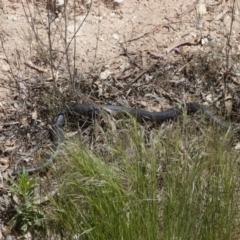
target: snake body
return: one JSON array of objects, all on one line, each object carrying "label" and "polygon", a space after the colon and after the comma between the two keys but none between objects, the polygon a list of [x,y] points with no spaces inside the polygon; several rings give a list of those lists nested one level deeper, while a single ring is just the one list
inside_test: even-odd
[{"label": "snake body", "polygon": [[55,137],[56,145],[56,149],[53,154],[46,162],[41,165],[32,168],[22,169],[18,169],[13,172],[12,175],[15,176],[24,172],[31,174],[35,172],[38,172],[51,165],[54,159],[58,153],[60,148],[60,144],[63,140],[63,134],[62,130],[64,126],[66,121],[66,117],[68,113],[73,113],[85,116],[93,117],[97,115],[101,114],[102,110],[105,109],[113,111],[122,113],[126,113],[133,116],[139,121],[154,121],[159,123],[176,118],[180,115],[185,111],[189,114],[189,113],[193,113],[198,111],[202,113],[205,117],[209,119],[216,124],[225,129],[229,130],[240,131],[240,125],[223,122],[220,118],[213,114],[211,110],[205,106],[198,103],[193,102],[184,104],[180,107],[172,108],[164,111],[158,112],[152,112],[144,110],[132,108],[128,108],[123,106],[111,105],[105,105],[83,104],[73,104],[69,106],[65,107],[55,115],[52,126],[52,132]]}]

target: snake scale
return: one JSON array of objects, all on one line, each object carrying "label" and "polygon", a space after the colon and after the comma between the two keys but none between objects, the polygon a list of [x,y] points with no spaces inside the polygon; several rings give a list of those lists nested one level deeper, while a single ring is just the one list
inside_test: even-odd
[{"label": "snake scale", "polygon": [[240,131],[240,125],[223,122],[220,118],[213,114],[211,110],[205,106],[195,102],[191,103],[186,103],[179,107],[172,108],[164,111],[158,112],[152,112],[133,108],[129,108],[121,106],[111,105],[80,104],[73,104],[65,107],[55,115],[53,122],[51,131],[55,137],[56,145],[56,149],[50,158],[44,163],[38,166],[30,168],[24,169],[17,169],[13,171],[12,176],[15,176],[24,172],[30,174],[41,171],[50,165],[51,165],[54,159],[58,153],[60,148],[60,144],[63,140],[63,134],[62,130],[65,124],[67,113],[73,113],[85,116],[93,117],[100,114],[104,108],[105,109],[117,112],[130,114],[134,117],[139,121],[154,121],[159,123],[176,118],[180,115],[185,111],[189,114],[192,113],[199,112],[209,119],[214,123],[218,125],[222,128],[229,130]]}]

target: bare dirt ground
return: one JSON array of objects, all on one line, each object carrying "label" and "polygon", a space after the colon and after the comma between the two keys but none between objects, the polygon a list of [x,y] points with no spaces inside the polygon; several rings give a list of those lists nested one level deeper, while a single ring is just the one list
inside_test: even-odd
[{"label": "bare dirt ground", "polygon": [[[238,2],[221,0],[191,1],[187,3],[183,0],[154,1],[126,0],[120,3],[97,0],[90,4],[86,1],[68,2],[66,10],[59,0],[56,7],[41,0],[30,2],[14,0],[1,0],[0,5],[0,120],[0,213],[5,212],[8,201],[6,197],[8,185],[6,179],[11,175],[12,171],[20,166],[33,166],[40,154],[38,150],[51,144],[48,135],[48,130],[55,112],[69,102],[86,102],[109,103],[147,109],[151,111],[160,111],[181,103],[193,101],[215,107],[234,121],[239,121],[240,91],[240,78],[239,65],[240,43],[239,29],[240,23]],[[11,230],[6,223],[0,219],[0,239],[10,235]],[[51,33],[52,47],[49,46],[49,31]],[[69,49],[65,47],[71,42]]]}]

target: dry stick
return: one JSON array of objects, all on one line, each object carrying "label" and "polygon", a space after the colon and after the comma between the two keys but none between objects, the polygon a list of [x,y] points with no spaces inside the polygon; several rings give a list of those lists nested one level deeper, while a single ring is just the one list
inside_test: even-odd
[{"label": "dry stick", "polygon": [[[158,24],[158,26],[154,28],[154,30],[144,33],[139,34],[139,35],[128,40],[125,39],[125,43],[134,41],[144,37],[154,32],[156,28],[157,29],[159,26]],[[132,33],[133,31],[133,24],[131,20],[132,28]]]},{"label": "dry stick", "polygon": [[[76,38],[74,38],[74,42],[73,46],[74,44],[73,51],[73,80],[72,78],[73,83],[72,81],[73,88],[75,91],[75,86],[76,70]],[[74,33],[76,30],[76,7],[77,9],[76,4],[76,0],[74,0]]]},{"label": "dry stick", "polygon": [[[21,81],[19,84],[19,76],[16,78],[13,71],[13,67],[12,66],[14,65],[11,65],[6,51],[4,45],[4,41],[2,33],[0,36],[1,45],[5,56],[5,59],[4,60],[8,63],[10,68],[10,72],[12,77],[15,81],[16,86],[15,88],[19,91],[23,90],[22,89],[21,84]],[[22,91],[23,94],[27,97],[27,96],[26,92]],[[9,86],[11,90],[11,86],[9,84]],[[10,76],[7,77],[10,79]]]},{"label": "dry stick", "polygon": [[5,58],[10,67],[10,71],[12,76],[15,81],[17,86],[18,86],[18,82],[15,76],[13,71],[12,66],[10,63],[9,59],[4,46],[4,41],[2,33],[0,36],[1,45],[5,56]]},{"label": "dry stick", "polygon": [[[29,4],[29,1],[27,1],[28,11],[28,13],[27,15],[26,9],[24,5],[23,1],[21,1],[24,12],[25,15],[28,22],[35,36],[36,42],[37,40],[38,45],[43,53],[46,52],[44,48],[41,46],[45,46],[45,45],[41,40],[35,28],[34,22],[33,19],[34,19],[31,12]],[[50,55],[50,59],[48,59],[50,63],[51,67],[51,69],[52,77],[54,81],[54,85],[56,86],[56,83],[54,74],[53,69],[54,67],[52,53],[52,45],[51,36],[49,36],[51,31],[50,30],[50,26],[51,24],[49,20],[50,20],[49,14],[50,16],[49,9],[48,10],[48,19],[49,23],[48,30],[49,28],[48,35],[49,47]],[[27,18],[28,15],[29,13],[31,21]],[[46,58],[48,56],[46,53]]]},{"label": "dry stick", "polygon": [[33,19],[34,19],[30,10],[29,1],[27,1],[28,8],[29,12],[28,10],[30,18],[30,19],[29,21],[28,15],[25,8],[23,1],[21,1],[24,12],[25,18],[26,16],[27,21],[31,28],[34,34],[39,47],[40,47],[42,52],[44,52],[44,49],[42,49],[42,45],[43,46],[45,45],[41,40],[38,35],[36,31]]},{"label": "dry stick", "polygon": [[101,22],[100,17],[100,5],[98,5],[98,27],[97,38],[96,47],[94,59],[93,66],[94,69],[96,63],[97,55],[99,42],[100,30],[100,20]]},{"label": "dry stick", "polygon": [[68,47],[67,39],[68,37],[68,30],[67,32],[68,24],[68,19],[67,8],[67,4],[65,0],[64,2],[64,24],[65,22],[64,27],[65,27],[64,30],[64,41],[65,53],[67,64],[67,70],[69,74],[72,87],[73,87],[73,78],[72,73],[70,67],[69,52],[67,47]]},{"label": "dry stick", "polygon": [[39,67],[34,64],[30,61],[25,61],[26,62],[24,62],[26,66],[27,64],[27,66],[36,70],[42,73],[47,72],[47,70],[41,67]]},{"label": "dry stick", "polygon": [[[76,35],[82,26],[83,24],[86,20],[90,12],[92,6],[92,2],[91,0],[90,6],[88,10],[86,15],[81,23],[74,34],[73,35],[68,44],[65,50],[65,52],[68,51],[69,48],[72,42],[72,41],[76,36]],[[57,69],[58,69],[63,59],[64,55],[63,55],[59,62],[58,67],[57,65]]]},{"label": "dry stick", "polygon": [[[71,69],[71,63],[69,50],[70,44],[69,46],[67,42],[68,36],[68,30],[67,32],[68,27],[68,23],[67,6],[66,1],[64,1],[64,14],[65,12],[64,19],[65,23],[64,36],[65,54],[67,63],[67,70],[69,74],[71,83],[72,89],[75,90],[75,75],[76,57],[76,36],[71,39],[71,41],[74,40],[73,43],[73,69]],[[76,1],[74,0],[74,34],[76,31]]]},{"label": "dry stick", "polygon": [[[40,47],[43,53],[44,52],[46,56],[46,57],[48,60],[49,63],[50,61],[50,60],[48,56],[48,51],[50,49],[47,49],[47,50],[42,48],[41,46],[44,45],[42,46],[46,45],[41,40],[39,36],[36,32],[34,25],[34,22],[32,21],[30,22],[29,23],[35,34],[37,41],[39,41],[43,44],[38,44]],[[48,17],[48,23],[50,22],[55,24],[56,28],[55,32],[54,33],[53,35],[52,33],[52,29],[51,32],[52,39],[51,42],[53,43],[58,29],[58,25],[52,20]],[[44,20],[43,20],[41,12],[38,7],[38,5],[33,5],[36,6],[38,15],[40,16],[42,23],[43,24],[44,24]],[[29,13],[31,17],[31,20],[33,20],[33,18],[30,10],[29,11]],[[55,68],[54,63],[53,61],[53,66],[51,67]],[[34,16],[36,16],[35,13],[34,11]],[[28,4],[28,10],[29,8],[30,9],[29,6]],[[26,14],[25,12],[25,16],[27,16]],[[53,49],[52,51],[54,51]],[[52,52],[51,53],[52,55]]]},{"label": "dry stick", "polygon": [[47,36],[48,34],[48,41],[50,56],[50,63],[52,76],[54,84],[55,89],[57,89],[56,80],[56,78],[54,72],[54,66],[53,62],[52,49],[51,31],[51,27],[50,14],[50,10],[48,7],[48,29],[47,34],[48,32]]},{"label": "dry stick", "polygon": [[[43,25],[47,24],[46,23],[43,18],[42,14],[40,13],[43,12],[39,9],[39,5],[38,4],[34,4],[35,8],[36,7],[38,15],[40,16],[42,26]],[[36,15],[35,14],[35,16],[36,16]]]},{"label": "dry stick", "polygon": [[[65,55],[66,55],[66,59],[69,65],[69,60],[68,53],[67,55],[70,46],[73,40],[74,38],[75,40],[76,35],[82,26],[89,14],[92,6],[92,0],[86,15],[81,23],[77,29],[74,33],[72,37],[69,42],[68,44],[67,42],[67,38],[65,37],[65,52],[63,54],[59,62],[56,67],[54,66],[52,54],[52,42],[51,37],[52,33],[51,24],[52,22],[50,16],[50,11],[48,8],[48,22],[49,20],[48,34],[50,55],[50,59],[49,61],[51,66],[52,78],[53,78],[55,87],[56,87],[56,79],[55,75],[53,71],[55,69],[57,70],[61,64]],[[41,47],[44,46],[46,45],[42,42],[37,33],[33,22],[30,22],[28,19],[28,22],[31,27],[33,31],[38,44],[43,52],[44,52],[44,49]],[[28,16],[25,8],[23,2],[22,3],[22,4],[26,18]],[[30,10],[29,10],[29,14],[32,20],[33,20],[33,17]],[[65,21],[65,31],[67,31],[67,21]],[[64,0],[64,6],[66,12],[66,4]],[[70,77],[72,80],[72,75],[69,71]],[[28,4],[28,9],[31,9],[30,8]],[[68,35],[65,32],[65,36]],[[29,4],[28,1],[26,2]],[[67,20],[66,17],[65,20]]]},{"label": "dry stick", "polygon": [[[129,54],[130,54],[128,51],[127,46],[125,47],[124,48],[123,43],[120,44],[120,45],[122,48],[124,53],[120,55],[123,55],[127,57],[128,58],[130,63],[138,68],[138,69],[143,70],[142,67],[138,66],[138,64],[133,60],[132,59]],[[127,41],[126,40],[126,36],[125,39],[125,44]]]},{"label": "dry stick", "polygon": [[[47,53],[45,49],[44,50],[45,45],[44,43],[39,36],[37,32],[35,27],[33,18],[31,10],[30,11],[29,1],[27,1],[28,10],[28,14],[24,5],[23,1],[21,1],[24,12],[26,18],[28,23],[30,26],[33,32],[38,45],[43,53],[45,53],[45,55],[49,62],[50,62],[52,79],[53,79],[55,89],[61,96],[62,94],[58,88],[56,86],[56,77],[53,70],[56,69],[54,65],[52,53],[52,44],[51,37],[52,31],[49,30],[48,33],[49,44],[50,52],[50,60]],[[50,18],[50,13],[48,9],[48,22],[49,28],[50,30],[50,23],[51,25]],[[28,16],[29,13],[30,19],[31,20],[29,20]]]},{"label": "dry stick", "polygon": [[177,47],[184,45],[197,45],[199,44],[201,39],[197,38],[195,38],[194,41],[185,40],[183,41],[177,41],[172,44],[167,48],[166,52],[168,53],[170,52]]},{"label": "dry stick", "polygon": [[[15,77],[13,70],[13,69],[12,65],[11,65],[6,51],[4,45],[4,41],[3,36],[4,35],[0,34],[0,38],[1,44],[5,57],[5,59],[4,59],[8,64],[10,68],[10,72],[13,79],[15,80],[16,86],[17,89],[20,90],[22,89],[18,80],[19,80],[19,77]],[[19,70],[20,66],[19,68],[20,65],[18,64],[18,71],[21,71]],[[26,97],[27,97],[25,93],[26,92],[23,92]],[[16,62],[18,62],[17,60]]]},{"label": "dry stick", "polygon": [[147,72],[148,72],[149,68],[148,70],[144,70],[135,78],[129,83],[128,82],[128,86],[133,84],[134,83],[142,76]]},{"label": "dry stick", "polygon": [[227,77],[229,73],[229,62],[230,50],[231,48],[230,43],[232,31],[234,19],[234,14],[235,4],[235,0],[233,2],[232,9],[232,13],[231,20],[230,29],[229,33],[227,37],[227,44],[226,59],[226,72],[224,74],[224,87],[226,90],[226,83]]},{"label": "dry stick", "polygon": [[45,46],[44,42],[40,39],[35,27],[34,22],[34,18],[30,10],[29,1],[27,1],[28,11],[28,12],[30,16],[30,20],[29,20],[25,7],[23,3],[23,2],[22,0],[22,4],[25,16],[34,34],[39,47],[40,47],[42,52],[46,52],[45,49],[44,50],[42,46]]},{"label": "dry stick", "polygon": [[221,0],[215,3],[207,4],[206,5],[206,6],[211,7],[217,6],[221,4],[223,1],[224,0]]},{"label": "dry stick", "polygon": [[[163,28],[164,27],[169,25],[167,24],[160,24],[158,25],[152,30],[148,32],[142,33],[138,35],[137,36],[132,38],[128,40],[125,40],[125,43],[128,42],[136,41],[137,40],[144,37],[149,35],[153,33],[161,27]],[[172,22],[175,23],[181,22],[183,21],[178,21],[176,22]],[[167,17],[166,19],[168,20]]]},{"label": "dry stick", "polygon": [[129,40],[127,40],[127,42],[131,42],[139,39],[144,37],[153,32],[154,31],[149,32],[140,34],[137,36]]}]

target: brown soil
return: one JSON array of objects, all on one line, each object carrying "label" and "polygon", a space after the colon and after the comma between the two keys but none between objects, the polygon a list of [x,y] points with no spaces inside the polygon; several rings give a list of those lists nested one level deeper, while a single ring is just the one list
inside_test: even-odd
[{"label": "brown soil", "polygon": [[[37,161],[38,156],[43,154],[38,150],[52,145],[48,133],[54,113],[70,102],[85,102],[108,103],[147,109],[151,111],[160,111],[184,102],[197,101],[217,108],[221,113],[225,113],[235,121],[239,121],[240,88],[239,56],[240,52],[239,23],[239,8],[237,4],[233,7],[233,1],[200,1],[189,3],[185,1],[126,0],[118,4],[112,0],[104,1],[96,0],[91,6],[84,1],[68,1],[66,11],[59,0],[56,5],[41,1],[25,2],[0,0],[0,35],[1,39],[0,58],[0,147],[0,198],[1,202],[0,213],[5,212],[8,201],[6,197],[8,185],[6,180],[15,168],[22,166],[33,166]],[[0,219],[0,239],[10,236],[11,232],[4,221]],[[51,53],[48,38],[49,28],[51,33],[52,45]],[[66,44],[72,40],[71,44],[66,58]],[[78,29],[73,40],[74,31]]]}]

